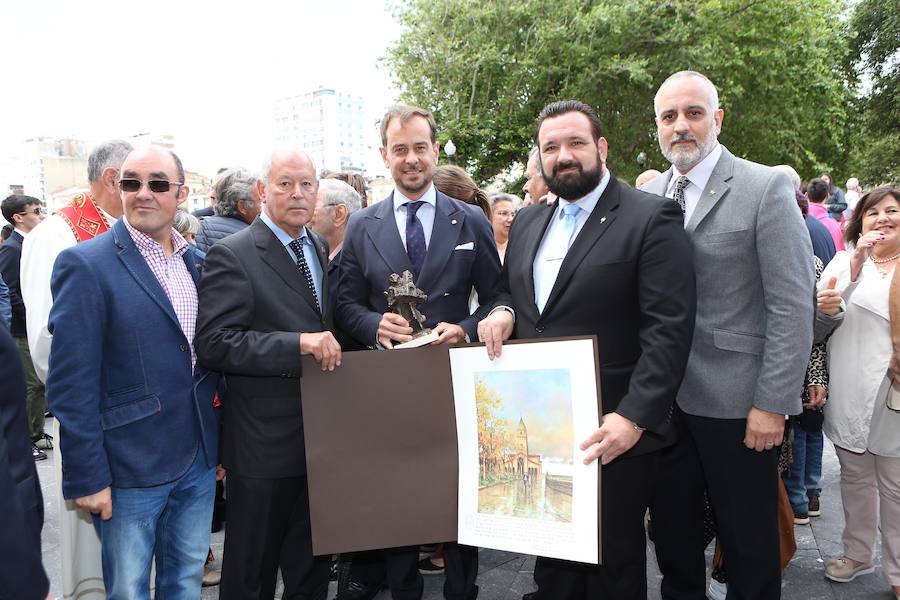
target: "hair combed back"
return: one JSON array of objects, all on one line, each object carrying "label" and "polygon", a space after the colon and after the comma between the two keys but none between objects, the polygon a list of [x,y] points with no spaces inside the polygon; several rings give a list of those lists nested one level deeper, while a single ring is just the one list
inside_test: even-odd
[{"label": "hair combed back", "polygon": [[251,192],[257,178],[255,174],[243,168],[227,169],[218,180],[215,186],[216,200],[214,207],[214,213],[219,216],[240,218],[239,203],[243,203],[245,209],[251,209],[254,203]]},{"label": "hair combed back", "polygon": [[383,147],[387,147],[387,130],[392,120],[399,119],[401,123],[405,124],[411,119],[417,117],[425,118],[429,126],[431,135],[430,136],[432,144],[436,143],[436,132],[437,130],[435,118],[429,111],[421,108],[402,105],[399,105],[389,108],[382,118],[380,129],[381,138]]},{"label": "hair combed back", "polygon": [[538,135],[542,124],[545,120],[561,116],[573,112],[579,112],[585,115],[590,123],[592,136],[595,142],[602,137],[602,127],[600,118],[596,110],[586,103],[576,100],[561,100],[547,105],[542,109],[538,117],[534,140],[538,147],[540,146]]},{"label": "hair combed back", "polygon": [[90,154],[88,158],[88,179],[89,183],[94,183],[98,181],[104,170],[111,167],[119,170],[127,155],[134,149],[129,142],[121,140],[111,140],[98,145]]}]

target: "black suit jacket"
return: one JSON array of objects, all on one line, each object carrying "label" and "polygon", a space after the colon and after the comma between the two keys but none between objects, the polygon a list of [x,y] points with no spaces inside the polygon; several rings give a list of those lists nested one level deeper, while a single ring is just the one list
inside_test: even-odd
[{"label": "black suit jacket", "polygon": [[536,311],[532,263],[556,206],[532,205],[518,213],[512,227],[496,305],[512,306],[517,314],[513,336],[518,339],[595,335],[598,339],[603,413],[616,412],[648,429],[626,456],[640,454],[663,447],[675,441],[670,419],[673,403],[685,369],[691,345],[695,308],[695,283],[689,242],[685,233],[681,211],[674,202],[627,187],[611,176],[607,187],[565,257],[543,313]]},{"label": "black suit jacket", "polygon": [[0,274],[8,287],[12,312],[10,330],[13,336],[19,338],[26,337],[25,307],[21,293],[20,282],[20,264],[24,237],[17,231],[13,231],[8,240],[0,245]]},{"label": "black suit jacket", "polygon": [[316,234],[310,231],[324,276],[322,287],[324,314],[316,308],[315,299],[286,249],[263,221],[257,218],[251,226],[218,242],[209,249],[199,289],[199,307],[195,348],[201,364],[226,374],[226,391],[222,399],[224,418],[221,453],[223,466],[244,477],[277,478],[303,476],[306,470],[300,395],[300,332],[320,332],[331,328],[326,243]]},{"label": "black suit jacket", "polygon": [[43,522],[43,505],[40,485],[31,451],[31,444],[25,416],[25,376],[19,354],[10,334],[4,327],[0,327],[0,379],[4,388],[0,395],[0,532],[0,598],[31,600],[43,600],[47,595],[49,583],[41,563],[41,530]]}]

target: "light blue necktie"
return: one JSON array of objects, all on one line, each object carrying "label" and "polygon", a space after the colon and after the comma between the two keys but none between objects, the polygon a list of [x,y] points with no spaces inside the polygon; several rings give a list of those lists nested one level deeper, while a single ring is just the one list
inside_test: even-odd
[{"label": "light blue necktie", "polygon": [[563,215],[562,230],[567,241],[566,249],[570,248],[574,240],[578,215],[582,208],[574,204],[568,204],[563,207]]}]

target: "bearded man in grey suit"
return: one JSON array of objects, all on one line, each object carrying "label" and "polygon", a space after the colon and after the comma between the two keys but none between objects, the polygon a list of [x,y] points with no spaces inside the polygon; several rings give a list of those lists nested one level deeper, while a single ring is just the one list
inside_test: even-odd
[{"label": "bearded man in grey suit", "polygon": [[657,490],[651,508],[658,561],[663,575],[662,598],[705,600],[705,565],[703,541],[704,489],[709,495],[728,572],[729,598],[780,599],[780,558],[777,519],[778,482],[777,453],[783,438],[785,415],[801,413],[800,395],[813,337],[814,275],[811,244],[785,173],[735,157],[717,141],[724,117],[714,85],[701,73],[683,71],[671,75],[658,90],[654,103],[660,148],[673,167],[644,186],[644,190],[674,199],[685,213],[685,229],[691,241],[697,285],[696,327],[686,372],[678,393],[674,414],[680,441],[663,453]]}]

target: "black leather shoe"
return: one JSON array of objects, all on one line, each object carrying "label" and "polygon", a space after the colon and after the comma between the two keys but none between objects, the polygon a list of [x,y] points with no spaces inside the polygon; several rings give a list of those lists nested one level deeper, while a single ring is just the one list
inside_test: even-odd
[{"label": "black leather shoe", "polygon": [[350,580],[343,591],[339,591],[334,600],[371,600],[380,592],[383,587],[383,582],[372,586],[364,583]]},{"label": "black leather shoe", "polygon": [[537,600],[537,592],[535,591],[536,592],[531,592],[527,593],[522,596],[522,600]]}]

